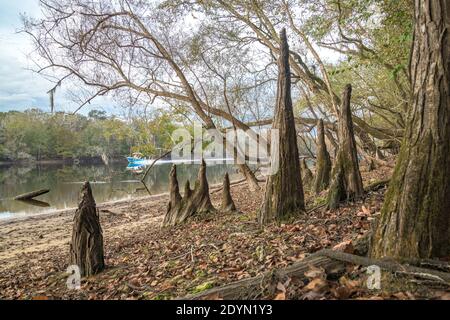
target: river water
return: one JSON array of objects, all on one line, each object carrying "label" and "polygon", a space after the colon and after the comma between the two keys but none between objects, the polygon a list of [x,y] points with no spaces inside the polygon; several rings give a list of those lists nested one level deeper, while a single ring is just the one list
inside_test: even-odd
[{"label": "river water", "polygon": [[[77,207],[79,199],[79,193],[84,181],[91,181],[94,197],[97,203],[133,198],[148,195],[140,181],[144,168],[132,168],[122,163],[113,163],[108,166],[102,165],[43,165],[21,166],[0,166],[0,220],[47,213],[57,210]],[[157,195],[168,191],[168,176],[173,163],[163,162],[154,166],[148,175],[146,181],[151,193]],[[234,165],[221,162],[207,162],[207,176],[210,184],[220,183],[223,179],[224,173],[229,172],[232,180],[238,175]],[[192,187],[196,179],[199,167],[199,163],[177,164],[177,172],[181,190],[186,181],[190,180]],[[41,189],[51,189],[50,193],[37,197],[35,203],[28,203],[12,200],[18,195]]]}]

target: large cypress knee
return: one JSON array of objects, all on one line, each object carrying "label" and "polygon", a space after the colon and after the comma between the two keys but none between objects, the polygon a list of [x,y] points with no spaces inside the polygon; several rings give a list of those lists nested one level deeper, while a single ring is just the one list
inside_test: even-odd
[{"label": "large cypress knee", "polygon": [[338,124],[339,148],[334,168],[332,174],[332,181],[329,189],[328,198],[328,209],[336,209],[341,201],[348,200],[354,200],[360,198],[364,195],[364,191],[362,179],[359,168],[359,164],[356,145],[353,128],[352,116],[350,106],[352,88],[351,85],[347,85],[344,90],[342,106],[339,117]]},{"label": "large cypress knee", "polygon": [[276,144],[273,140],[271,145],[273,158],[271,164],[272,174],[268,179],[266,185],[266,189],[262,207],[259,213],[258,219],[261,224],[265,224],[275,220],[281,221],[302,214],[305,210],[304,195],[297,142],[297,138],[291,94],[291,75],[289,61],[289,48],[286,35],[286,31],[284,28],[280,35],[280,55],[278,61],[278,65],[279,73],[278,77],[277,98],[275,113],[272,129],[278,130],[280,139]]},{"label": "large cypress knee", "polygon": [[173,166],[170,175],[169,187],[170,199],[167,212],[163,222],[163,227],[171,227],[182,223],[194,216],[202,214],[214,213],[215,209],[211,202],[209,194],[209,187],[206,175],[206,162],[203,160],[199,171],[197,180],[195,184],[194,190],[190,190],[190,185],[187,181],[185,188],[184,197],[181,197],[179,190],[179,186],[176,173],[176,165]]},{"label": "large cypress knee", "polygon": [[90,183],[86,182],[83,187],[81,193],[81,201],[75,214],[72,237],[70,248],[70,260],[72,265],[76,265],[80,268],[81,276],[85,277],[97,274],[104,270],[105,266],[104,259],[103,236],[95,201],[93,197]]}]

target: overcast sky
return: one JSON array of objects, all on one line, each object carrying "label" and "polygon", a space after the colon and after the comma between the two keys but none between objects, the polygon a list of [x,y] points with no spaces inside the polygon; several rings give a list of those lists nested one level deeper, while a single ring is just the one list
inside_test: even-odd
[{"label": "overcast sky", "polygon": [[[20,15],[23,14],[36,18],[40,16],[39,0],[0,0],[0,112],[5,112],[11,110],[18,110],[22,111],[31,108],[38,108],[46,111],[50,111],[49,102],[49,97],[47,92],[55,85],[29,69],[36,68],[29,56],[32,50],[32,45],[31,41],[27,35],[18,32],[22,26]],[[99,97],[81,110],[81,113],[86,114],[93,109],[99,109],[116,114],[123,115],[124,109],[119,107],[114,107],[114,103],[109,97]],[[78,107],[77,103],[71,101],[63,84],[63,87],[57,91],[55,98],[55,107],[57,111],[64,111],[69,112],[74,110]],[[319,50],[323,57],[330,61],[337,61],[339,56],[334,52],[329,52],[326,50]],[[71,87],[68,84],[66,88]]]},{"label": "overcast sky", "polygon": [[[20,14],[24,13],[32,17],[39,17],[40,12],[38,0],[0,0],[0,108],[0,112],[5,112],[11,110],[24,110],[32,107],[36,107],[46,111],[50,111],[49,102],[49,97],[47,93],[54,85],[29,69],[35,67],[32,62],[28,57],[32,49],[32,45],[30,39],[24,34],[18,32],[21,28],[21,21]],[[57,92],[55,99],[55,106],[57,111],[70,111],[76,109],[76,104],[69,100],[63,89]],[[111,103],[99,100],[84,108],[82,113],[86,113],[93,108],[99,109],[103,109],[109,112],[116,110],[110,107]]]}]

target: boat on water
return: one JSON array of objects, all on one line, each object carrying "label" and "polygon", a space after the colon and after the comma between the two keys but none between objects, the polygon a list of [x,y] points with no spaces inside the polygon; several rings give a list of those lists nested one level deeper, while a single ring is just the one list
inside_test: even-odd
[{"label": "boat on water", "polygon": [[144,165],[148,162],[146,161],[151,161],[146,159],[145,159],[141,153],[134,153],[129,157],[127,157],[129,164],[138,165]]},{"label": "boat on water", "polygon": [[[129,166],[136,168],[137,167],[149,165],[153,164],[155,161],[155,159],[148,159],[144,158],[142,154],[138,153],[134,153],[131,157],[127,157],[128,163],[129,161]],[[177,163],[199,163],[203,160],[201,159],[161,159],[156,161],[156,164]],[[203,159],[208,163],[215,163],[219,162],[223,163],[224,162],[231,163],[235,162],[233,158],[222,158],[218,159],[213,158],[209,159]]]}]

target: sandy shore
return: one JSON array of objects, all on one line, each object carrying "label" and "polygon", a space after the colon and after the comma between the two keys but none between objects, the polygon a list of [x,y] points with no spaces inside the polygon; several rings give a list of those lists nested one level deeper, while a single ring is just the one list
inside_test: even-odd
[{"label": "sandy shore", "polygon": [[[76,208],[52,212],[45,214],[0,221],[0,271],[18,263],[23,262],[24,258],[30,254],[48,250],[52,248],[59,250],[68,245],[70,240],[73,216],[75,212]],[[158,219],[152,219],[164,213],[167,199],[167,193],[162,195],[142,197],[99,204],[98,207],[103,228],[112,233],[119,233],[122,228],[133,228],[136,223],[143,225],[150,223],[156,223]]]},{"label": "sandy shore", "polygon": [[[51,249],[65,250],[69,244],[72,230],[72,221],[76,208],[57,210],[48,213],[9,219],[0,220],[0,271],[27,260],[31,255]],[[102,227],[110,233],[119,236],[125,232],[131,232],[135,227],[145,228],[149,225],[158,226],[161,222],[166,209],[168,198],[168,193],[114,201],[98,204]],[[217,191],[220,185],[211,185],[211,193]]]}]

